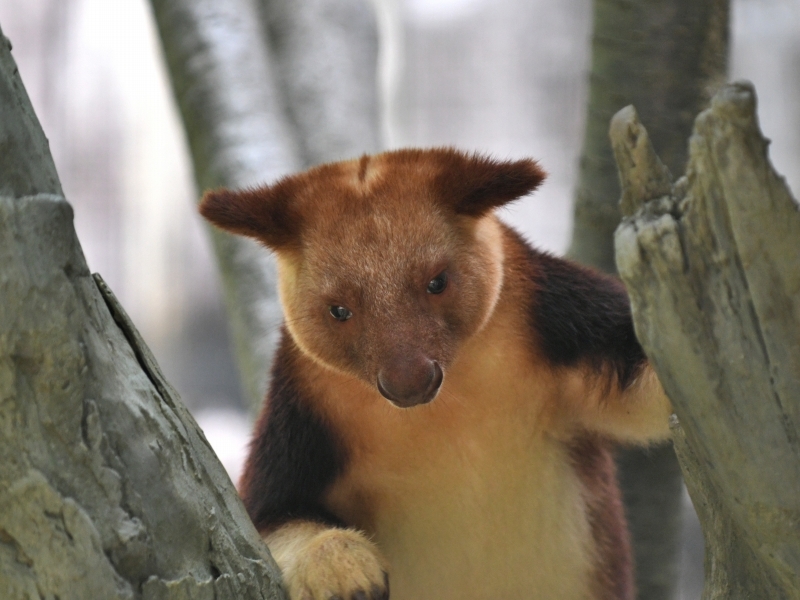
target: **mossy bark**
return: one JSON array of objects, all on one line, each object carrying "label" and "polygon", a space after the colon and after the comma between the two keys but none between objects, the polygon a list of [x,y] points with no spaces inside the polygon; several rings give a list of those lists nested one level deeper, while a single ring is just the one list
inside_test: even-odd
[{"label": "mossy bark", "polygon": [[[592,58],[586,126],[576,196],[573,237],[568,253],[570,258],[612,273],[616,271],[614,262],[613,233],[620,220],[619,208],[620,188],[607,135],[609,121],[616,111],[629,104],[635,104],[649,124],[653,142],[672,172],[682,172],[686,159],[686,143],[694,116],[705,107],[714,90],[725,81],[727,69],[729,0],[594,0]],[[671,446],[653,449],[621,451],[618,462],[622,487],[634,544],[639,597],[649,600],[674,598],[678,573],[682,495],[680,472]]]},{"label": "mossy bark", "polygon": [[278,571],[250,521],[228,477],[197,426],[163,376],[143,341],[108,288],[89,272],[72,225],[72,209],[64,199],[48,146],[25,92],[5,38],[0,31],[0,355],[0,595],[6,600],[49,598],[71,599],[104,598],[167,600],[212,598],[276,600],[282,596]]},{"label": "mossy bark", "polygon": [[755,92],[749,83],[725,86],[696,121],[690,142],[687,175],[673,184],[661,166],[632,108],[616,116],[611,133],[618,159],[627,215],[615,235],[617,265],[631,296],[636,331],[675,407],[674,439],[684,476],[703,527],[706,545],[706,582],[703,598],[800,598],[800,352],[800,210],[783,180],[772,168],[767,157],[767,144],[757,124]]}]

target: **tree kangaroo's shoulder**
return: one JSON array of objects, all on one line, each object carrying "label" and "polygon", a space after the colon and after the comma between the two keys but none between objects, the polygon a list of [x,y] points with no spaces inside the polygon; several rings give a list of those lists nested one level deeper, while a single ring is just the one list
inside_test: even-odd
[{"label": "tree kangaroo's shoulder", "polygon": [[322,497],[325,489],[342,471],[347,456],[339,437],[316,408],[318,403],[313,391],[304,383],[303,370],[308,368],[307,361],[285,329],[273,364],[270,390],[254,431],[249,454],[240,482],[240,494],[247,510],[257,528],[262,531],[272,529],[287,520],[301,518],[337,524],[338,520],[323,507]]},{"label": "tree kangaroo's shoulder", "polygon": [[504,225],[506,256],[506,284],[523,312],[532,344],[537,354],[556,367],[586,366],[615,378],[620,387],[625,388],[634,380],[645,364],[646,358],[634,332],[629,301],[625,288],[619,279],[534,248],[519,233]]}]

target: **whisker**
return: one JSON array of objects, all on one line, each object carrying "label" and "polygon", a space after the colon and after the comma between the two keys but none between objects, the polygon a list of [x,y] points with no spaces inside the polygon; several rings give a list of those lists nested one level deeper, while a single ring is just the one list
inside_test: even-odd
[{"label": "whisker", "polygon": [[441,399],[443,400],[443,406],[449,409],[455,410],[459,410],[467,406],[463,399],[456,395],[450,390],[442,389],[441,392]]}]

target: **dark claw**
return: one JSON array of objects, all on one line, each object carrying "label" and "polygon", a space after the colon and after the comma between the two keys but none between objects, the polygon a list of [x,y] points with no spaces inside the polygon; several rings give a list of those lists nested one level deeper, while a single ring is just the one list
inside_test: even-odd
[{"label": "dark claw", "polygon": [[371,590],[370,600],[389,600],[389,578],[388,573],[384,572],[384,583],[383,587],[374,584]]},{"label": "dark claw", "polygon": [[352,600],[368,600],[366,593],[362,590],[360,590],[355,592],[352,596]]},{"label": "dark claw", "polygon": [[377,585],[373,585],[371,589],[371,593],[368,600],[388,600],[388,589]]}]

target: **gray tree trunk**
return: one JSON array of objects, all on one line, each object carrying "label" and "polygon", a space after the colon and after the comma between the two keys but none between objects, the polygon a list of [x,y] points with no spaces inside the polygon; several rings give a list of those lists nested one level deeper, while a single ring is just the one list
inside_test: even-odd
[{"label": "gray tree trunk", "polygon": [[[218,187],[240,188],[273,182],[276,178],[321,162],[343,159],[379,149],[376,24],[368,0],[151,0],[175,95],[189,141],[197,184],[200,191]],[[277,340],[282,316],[277,297],[275,267],[271,256],[253,241],[209,228],[220,268],[234,345],[246,400],[255,412],[261,404],[266,391],[269,365]]]},{"label": "gray tree trunk", "polygon": [[370,0],[256,0],[261,12],[264,31],[275,61],[280,88],[297,143],[301,150],[305,168],[318,164],[356,157],[365,153],[373,153],[381,150],[378,72],[378,52],[379,46],[376,16]]},{"label": "gray tree trunk", "polygon": [[[269,48],[262,34],[258,12],[252,0],[151,0],[173,86],[192,155],[196,183],[200,191],[211,188],[255,186],[303,167],[301,152],[285,117],[275,81],[276,75]],[[224,294],[242,387],[248,404],[255,410],[263,399],[267,384],[268,365],[277,338],[281,315],[277,297],[275,271],[271,256],[251,240],[209,229],[222,278]]]},{"label": "gray tree trunk", "polygon": [[618,269],[630,292],[637,334],[675,407],[674,440],[685,478],[702,523],[706,542],[706,583],[703,598],[800,598],[800,289],[800,210],[782,178],[771,167],[757,121],[755,92],[750,84],[740,83],[724,87],[695,122],[686,176],[673,184],[654,152],[632,108],[621,111],[612,124],[611,134],[623,184],[623,207],[626,217],[614,236]]},{"label": "gray tree trunk", "polygon": [[683,172],[686,160],[686,141],[691,131],[693,119],[706,105],[716,89],[725,82],[727,73],[729,14],[729,0],[595,0],[589,96],[586,126],[576,198],[574,232],[568,256],[611,273],[615,272],[613,234],[620,218],[618,203],[620,190],[617,173],[608,139],[608,124],[613,115],[623,107],[632,104],[638,107],[643,119],[650,124],[651,138],[668,168],[675,172]]},{"label": "gray tree trunk", "polygon": [[0,596],[5,600],[30,600],[42,598],[175,600],[204,599],[281,599],[278,571],[245,512],[228,477],[194,421],[164,378],[130,320],[103,282],[89,272],[72,225],[72,210],[65,199],[43,134],[22,85],[6,39],[0,34],[0,339]]},{"label": "gray tree trunk", "polygon": [[[682,172],[686,158],[686,142],[694,116],[705,107],[714,90],[724,82],[727,70],[727,52],[729,0],[595,0],[590,83],[586,126],[576,198],[573,238],[568,253],[569,258],[614,273],[613,233],[619,222],[619,185],[607,134],[609,121],[616,111],[628,104],[635,104],[651,127],[653,141],[670,170]],[[682,501],[680,471],[671,446],[652,449],[621,451],[618,459],[619,473],[633,539],[639,597],[646,600],[666,600],[675,596],[679,560]]]}]

